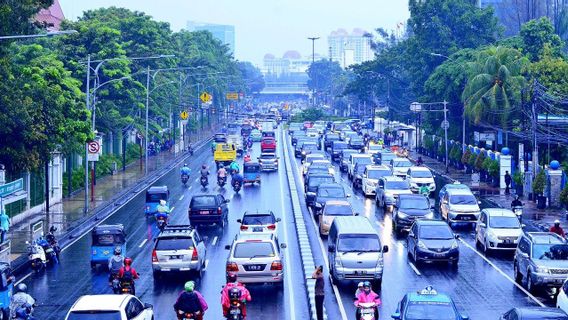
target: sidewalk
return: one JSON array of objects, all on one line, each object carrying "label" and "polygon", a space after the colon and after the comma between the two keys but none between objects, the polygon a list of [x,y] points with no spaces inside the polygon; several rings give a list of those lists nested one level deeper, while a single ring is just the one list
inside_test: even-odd
[{"label": "sidewalk", "polygon": [[[41,232],[46,231],[52,225],[58,229],[55,235],[59,236],[75,228],[84,221],[106,207],[111,203],[125,197],[130,189],[172,162],[179,161],[182,156],[186,156],[187,152],[177,152],[174,156],[174,150],[161,152],[157,155],[149,157],[148,164],[148,173],[146,177],[143,158],[128,165],[125,171],[119,169],[115,175],[105,176],[96,180],[94,200],[92,202],[89,188],[89,211],[84,214],[85,198],[85,193],[84,189],[74,193],[71,197],[65,198],[60,202],[51,205],[49,215],[43,211],[19,223],[12,225],[8,234],[7,239],[11,240],[11,250],[8,262],[12,263],[27,251],[26,241],[37,238]],[[197,135],[192,135],[191,143],[195,147],[197,143],[211,137],[218,128],[214,127],[212,129],[201,132]],[[32,231],[34,224],[44,222],[43,230]]]}]

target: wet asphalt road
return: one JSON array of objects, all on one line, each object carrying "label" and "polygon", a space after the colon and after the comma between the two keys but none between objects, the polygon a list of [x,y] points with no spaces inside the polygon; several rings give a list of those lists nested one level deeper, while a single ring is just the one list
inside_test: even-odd
[{"label": "wet asphalt road", "polygon": [[[225,282],[225,265],[228,252],[223,246],[230,243],[240,228],[236,221],[245,210],[260,210],[269,209],[282,219],[278,230],[280,242],[288,244],[288,248],[282,250],[285,275],[284,289],[278,289],[271,285],[248,285],[253,300],[248,305],[249,319],[291,319],[295,313],[298,320],[308,318],[308,309],[302,284],[302,274],[293,270],[301,270],[298,244],[291,214],[290,196],[284,170],[262,174],[262,185],[246,185],[237,196],[226,184],[224,191],[215,184],[213,158],[207,147],[204,152],[190,157],[187,161],[192,170],[189,186],[185,187],[180,182],[179,167],[173,170],[157,181],[154,185],[167,185],[171,191],[170,201],[173,212],[170,218],[170,224],[188,224],[187,210],[192,195],[204,193],[222,193],[229,200],[229,223],[224,230],[216,226],[205,226],[198,229],[205,241],[207,249],[207,266],[203,278],[197,282],[197,288],[204,296],[210,307],[204,319],[221,319],[220,292]],[[91,239],[88,233],[62,252],[60,264],[42,273],[32,275],[23,281],[29,286],[30,293],[40,303],[33,314],[39,319],[62,319],[80,295],[112,293],[108,285],[108,273],[101,268],[91,272],[89,263]],[[127,255],[134,259],[133,265],[142,276],[136,283],[136,294],[143,301],[154,305],[155,319],[175,319],[173,305],[186,280],[192,277],[187,275],[177,275],[167,276],[158,282],[153,279],[151,265],[151,254],[154,238],[158,233],[154,219],[146,219],[143,212],[145,196],[143,192],[134,198],[125,206],[103,223],[124,223],[127,233]],[[204,163],[210,165],[212,173],[208,189],[202,190],[199,181],[199,167]],[[252,153],[254,158],[261,152],[257,142]],[[291,285],[294,291],[289,293]]]}]

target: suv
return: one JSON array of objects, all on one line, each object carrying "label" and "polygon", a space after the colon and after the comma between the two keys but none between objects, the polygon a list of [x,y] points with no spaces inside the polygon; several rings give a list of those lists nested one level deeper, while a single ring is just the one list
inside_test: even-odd
[{"label": "suv", "polygon": [[391,160],[390,165],[393,171],[393,175],[398,176],[406,179],[406,175],[409,168],[413,166],[412,162],[406,158],[395,158]]},{"label": "suv", "polygon": [[340,141],[333,141],[333,143],[331,145],[331,150],[330,152],[332,160],[338,162],[340,159],[341,154],[342,150],[344,150],[348,148],[348,144],[346,142]]},{"label": "suv", "polygon": [[367,165],[364,173],[362,179],[362,188],[365,196],[371,196],[376,194],[376,190],[379,178],[386,176],[391,176],[392,174],[391,169],[386,166],[371,165]]},{"label": "suv", "polygon": [[240,233],[272,233],[277,234],[277,223],[282,220],[279,218],[275,218],[273,211],[255,212],[250,212],[246,211],[243,215],[243,219],[237,219],[237,222],[241,224],[240,229]]},{"label": "suv", "polygon": [[325,135],[324,142],[324,146],[325,150],[326,150],[332,146],[333,141],[340,141],[340,136],[336,133],[329,133]]},{"label": "suv", "polygon": [[220,194],[214,195],[207,195],[196,195],[192,197],[189,207],[188,212],[189,221],[191,225],[216,223],[224,227],[228,217],[228,206],[227,204],[230,200],[224,198],[224,196]]},{"label": "suv", "polygon": [[469,190],[461,189],[451,189],[446,191],[446,192],[440,203],[440,212],[442,219],[446,219],[449,224],[454,223],[476,223],[480,214],[480,210],[478,201],[473,194]]},{"label": "suv", "polygon": [[517,283],[522,283],[525,278],[526,287],[529,292],[534,292],[538,286],[560,288],[568,275],[568,245],[565,239],[554,233],[548,232],[531,232],[523,234],[515,251],[514,262],[514,276]]},{"label": "suv", "polygon": [[425,167],[410,167],[407,172],[406,177],[410,184],[412,192],[418,193],[423,185],[427,186],[430,192],[435,192],[436,186],[433,175],[429,169]]},{"label": "suv", "polygon": [[390,206],[394,206],[396,200],[400,194],[411,194],[409,182],[398,177],[390,176],[387,177],[383,177],[379,179],[376,191],[376,204],[378,207],[382,207],[386,209]]},{"label": "suv", "polygon": [[315,174],[310,174],[306,176],[305,183],[305,191],[306,205],[309,207],[314,205],[316,197],[317,191],[320,185],[326,183],[335,183],[335,177],[328,174],[317,173],[313,173]]},{"label": "suv", "polygon": [[392,216],[393,224],[393,228],[397,236],[400,235],[403,230],[409,230],[414,221],[418,219],[434,219],[433,205],[428,198],[422,195],[412,194],[401,194],[396,200]]},{"label": "suv", "polygon": [[240,283],[273,283],[282,284],[284,273],[280,248],[286,248],[285,244],[279,244],[277,237],[273,234],[262,233],[262,234],[243,233],[237,235],[233,241],[232,245],[226,245],[224,249],[229,250],[229,255],[227,259],[226,268],[226,273],[236,273]]},{"label": "suv", "polygon": [[507,209],[493,208],[489,208],[481,211],[476,227],[476,245],[482,248],[486,253],[490,250],[516,250],[518,242],[523,232],[520,222],[515,213]]},{"label": "suv", "polygon": [[358,136],[351,137],[348,144],[350,149],[360,150],[364,149],[365,145],[365,143],[362,137]]},{"label": "suv", "polygon": [[278,161],[279,157],[274,153],[261,153],[260,157],[257,158],[260,165],[262,171],[278,170]]},{"label": "suv", "polygon": [[195,272],[200,278],[205,268],[206,254],[206,247],[201,237],[198,233],[196,229],[189,225],[169,225],[156,237],[152,255],[152,268],[154,277],[158,277],[163,272]]}]

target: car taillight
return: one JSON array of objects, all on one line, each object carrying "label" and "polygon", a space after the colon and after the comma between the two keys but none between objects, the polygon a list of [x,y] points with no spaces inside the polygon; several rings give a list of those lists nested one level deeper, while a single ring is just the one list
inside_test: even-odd
[{"label": "car taillight", "polygon": [[271,270],[277,270],[281,271],[283,268],[281,261],[277,260],[279,261],[276,261],[272,262],[271,266]]},{"label": "car taillight", "polygon": [[248,226],[242,225],[241,224],[240,230],[248,230]]},{"label": "car taillight", "polygon": [[217,212],[219,214],[223,213],[222,212],[222,211],[221,207],[218,207]]},{"label": "car taillight", "polygon": [[266,227],[270,230],[275,230],[276,229],[276,225],[274,224],[273,224]]},{"label": "car taillight", "polygon": [[238,265],[236,263],[232,262],[228,262],[226,266],[226,271],[229,272],[238,272]]},{"label": "car taillight", "polygon": [[152,253],[152,262],[158,262],[158,259],[156,250],[153,250]]},{"label": "car taillight", "polygon": [[196,248],[193,248],[192,259],[190,260],[195,261],[199,260],[198,259],[198,252]]}]

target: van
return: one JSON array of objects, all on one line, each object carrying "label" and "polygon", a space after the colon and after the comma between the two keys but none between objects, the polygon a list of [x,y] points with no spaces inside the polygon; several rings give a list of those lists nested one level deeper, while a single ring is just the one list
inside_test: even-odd
[{"label": "van", "polygon": [[265,131],[264,129],[262,132],[262,138],[269,137],[275,138],[275,132],[271,130]]},{"label": "van", "polygon": [[466,223],[475,225],[480,215],[480,211],[479,202],[470,190],[462,189],[450,189],[445,194],[440,204],[440,210],[442,218],[446,220],[451,225],[453,223]]},{"label": "van", "polygon": [[396,158],[397,158],[396,154],[392,152],[385,150],[381,151],[376,154],[376,161],[378,165],[390,165],[391,161],[392,160]]},{"label": "van", "polygon": [[329,269],[333,281],[347,280],[364,281],[372,281],[375,290],[380,290],[382,282],[384,263],[383,254],[388,252],[388,246],[381,246],[380,236],[371,223],[366,217],[360,216],[335,217],[329,231],[328,246]]}]

